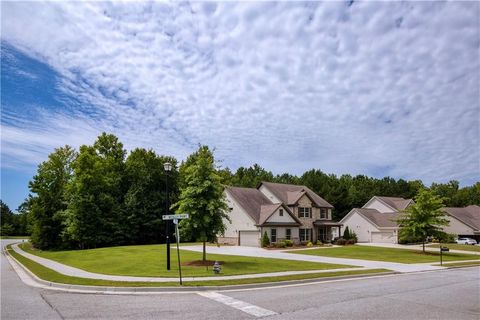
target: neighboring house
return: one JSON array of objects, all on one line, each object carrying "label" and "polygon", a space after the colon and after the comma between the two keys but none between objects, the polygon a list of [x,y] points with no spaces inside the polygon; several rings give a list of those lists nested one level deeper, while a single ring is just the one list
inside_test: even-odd
[{"label": "neighboring house", "polygon": [[412,199],[407,199],[396,197],[390,197],[374,196],[361,208],[353,208],[340,222],[346,228],[348,225],[349,230],[355,232],[357,236],[358,242],[391,243],[398,243],[398,226],[396,222],[399,216],[400,212],[404,211],[410,204],[414,203]]},{"label": "neighboring house", "polygon": [[459,237],[466,237],[475,239],[480,242],[480,206],[475,205],[471,205],[463,208],[459,207],[448,207],[444,208],[447,218],[450,222],[449,226],[443,228],[444,231],[448,233],[453,234]]},{"label": "neighboring house", "polygon": [[225,221],[226,229],[225,235],[219,238],[219,243],[225,243],[249,246],[260,246],[260,240],[265,231],[269,237],[271,244],[287,239],[291,240],[295,243],[320,241],[329,241],[340,232],[341,224],[332,221],[332,205],[305,186],[263,182],[256,188],[227,187],[225,191],[226,199],[230,210],[229,215],[231,222]]}]

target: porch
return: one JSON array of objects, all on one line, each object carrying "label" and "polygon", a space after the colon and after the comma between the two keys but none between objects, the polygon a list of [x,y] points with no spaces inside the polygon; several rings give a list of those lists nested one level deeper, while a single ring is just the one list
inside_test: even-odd
[{"label": "porch", "polygon": [[317,239],[315,240],[319,240],[323,242],[328,242],[332,241],[335,237],[340,237],[342,236],[341,229],[343,225],[343,224],[337,222],[318,220],[316,220],[313,224],[315,228]]}]

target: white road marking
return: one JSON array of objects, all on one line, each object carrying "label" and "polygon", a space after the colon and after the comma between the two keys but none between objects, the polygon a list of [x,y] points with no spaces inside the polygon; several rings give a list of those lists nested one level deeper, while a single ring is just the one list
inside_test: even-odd
[{"label": "white road marking", "polygon": [[198,294],[202,296],[224,304],[242,311],[257,317],[263,317],[267,316],[276,315],[277,313],[273,311],[259,307],[237,299],[221,294],[217,292],[213,292],[209,291],[210,292],[199,292]]}]

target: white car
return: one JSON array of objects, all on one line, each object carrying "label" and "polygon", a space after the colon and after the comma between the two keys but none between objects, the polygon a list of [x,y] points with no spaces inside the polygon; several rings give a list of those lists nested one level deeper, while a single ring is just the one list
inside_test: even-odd
[{"label": "white car", "polygon": [[475,245],[477,244],[477,241],[473,239],[469,238],[458,238],[456,241],[457,244]]}]

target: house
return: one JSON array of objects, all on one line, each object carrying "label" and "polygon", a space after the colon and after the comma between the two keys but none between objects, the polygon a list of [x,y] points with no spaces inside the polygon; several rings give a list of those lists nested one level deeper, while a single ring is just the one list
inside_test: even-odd
[{"label": "house", "polygon": [[396,221],[402,211],[404,211],[410,204],[414,203],[412,199],[406,199],[398,197],[392,197],[374,196],[361,208],[354,208],[339,222],[352,231],[356,232],[358,242],[393,243],[398,243],[398,226]]},{"label": "house", "polygon": [[226,229],[225,234],[217,239],[221,243],[236,244],[246,246],[259,246],[262,235],[266,232],[272,244],[286,239],[291,240],[295,243],[322,241],[329,241],[336,235],[340,233],[341,224],[332,221],[332,212],[333,206],[306,186],[265,182],[263,182],[256,188],[225,187],[225,195],[230,210],[229,215],[231,222],[225,221]]},{"label": "house", "polygon": [[443,208],[449,222],[449,226],[444,227],[443,230],[448,233],[453,234],[459,237],[466,237],[475,239],[480,242],[480,206],[476,205],[471,205],[466,207],[449,207]]}]

